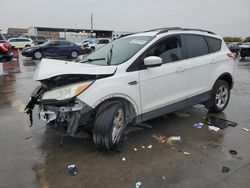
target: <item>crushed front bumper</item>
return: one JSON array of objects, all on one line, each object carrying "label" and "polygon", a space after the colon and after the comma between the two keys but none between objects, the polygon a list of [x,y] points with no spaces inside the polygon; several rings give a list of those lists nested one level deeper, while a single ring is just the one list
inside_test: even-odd
[{"label": "crushed front bumper", "polygon": [[45,121],[48,126],[56,131],[61,134],[70,136],[74,136],[78,130],[81,126],[83,127],[87,125],[91,115],[91,113],[93,109],[89,106],[81,101],[77,99],[75,99],[75,100],[67,105],[58,107],[47,104],[45,105],[41,104],[39,110],[40,108],[39,117],[44,121]]},{"label": "crushed front bumper", "polygon": [[83,129],[87,127],[92,116],[93,110],[92,108],[83,102],[76,98],[71,99],[67,101],[54,101],[56,100],[49,101],[40,100],[42,95],[46,89],[41,85],[36,88],[32,93],[30,100],[25,108],[26,113],[30,116],[31,127],[33,123],[33,110],[36,104],[39,106],[39,118],[46,122],[47,126],[55,130],[62,135],[74,136],[79,129],[83,127]]}]

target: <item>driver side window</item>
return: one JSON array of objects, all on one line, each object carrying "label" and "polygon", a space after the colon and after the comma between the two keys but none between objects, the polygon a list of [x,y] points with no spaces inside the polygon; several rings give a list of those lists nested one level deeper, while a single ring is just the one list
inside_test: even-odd
[{"label": "driver side window", "polygon": [[167,37],[167,38],[162,40],[156,44],[146,53],[146,57],[153,56],[157,56],[162,58],[162,62],[165,63],[167,63],[177,61],[182,59],[182,46],[180,36],[173,36],[171,37]]}]

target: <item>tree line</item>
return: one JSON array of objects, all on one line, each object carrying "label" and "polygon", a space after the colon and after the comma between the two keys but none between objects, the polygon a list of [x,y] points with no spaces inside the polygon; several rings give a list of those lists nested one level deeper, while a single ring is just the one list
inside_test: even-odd
[{"label": "tree line", "polygon": [[223,38],[225,42],[250,42],[250,36],[245,38],[245,39],[240,38],[242,37],[233,37],[225,36],[227,37],[223,37]]}]

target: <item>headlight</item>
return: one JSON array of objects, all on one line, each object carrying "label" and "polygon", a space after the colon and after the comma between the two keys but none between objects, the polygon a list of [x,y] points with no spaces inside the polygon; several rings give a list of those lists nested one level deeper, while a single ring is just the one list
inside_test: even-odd
[{"label": "headlight", "polygon": [[74,97],[78,95],[88,88],[93,82],[94,81],[86,81],[88,82],[79,83],[66,86],[62,87],[46,92],[45,93],[42,98],[42,100],[54,99],[59,100],[63,100],[68,99]]}]

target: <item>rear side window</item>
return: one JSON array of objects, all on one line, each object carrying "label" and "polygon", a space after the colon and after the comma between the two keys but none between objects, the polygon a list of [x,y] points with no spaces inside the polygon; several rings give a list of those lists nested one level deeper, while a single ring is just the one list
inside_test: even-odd
[{"label": "rear side window", "polygon": [[210,51],[213,53],[219,51],[221,48],[222,41],[219,39],[210,37],[206,37],[207,40],[210,48]]},{"label": "rear side window", "polygon": [[186,45],[186,47],[187,57],[190,58],[196,57],[204,55],[209,54],[209,49],[206,41],[204,37],[203,36],[195,35],[184,35],[183,34]]}]

